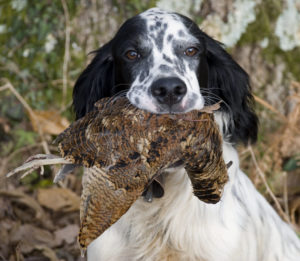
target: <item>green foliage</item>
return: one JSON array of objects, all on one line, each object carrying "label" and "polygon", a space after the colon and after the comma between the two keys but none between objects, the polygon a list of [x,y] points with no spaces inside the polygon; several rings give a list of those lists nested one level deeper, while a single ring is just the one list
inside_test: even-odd
[{"label": "green foliage", "polygon": [[[65,24],[65,19],[62,5],[60,0],[46,1],[35,1],[33,5],[29,0],[13,0],[11,1],[0,1],[0,28],[2,28],[0,35],[0,56],[1,76],[8,78],[22,95],[30,104],[33,108],[40,109],[45,108],[47,104],[53,103],[53,97],[57,97],[58,102],[61,98],[61,90],[55,87],[54,80],[62,78],[62,67],[63,63],[65,35],[64,36]],[[68,8],[71,18],[76,12],[76,5],[80,0],[68,1]]]},{"label": "green foliage", "polygon": [[34,183],[39,179],[39,175],[37,171],[33,171],[33,172],[21,179],[20,180],[21,184],[28,186],[29,186]]},{"label": "green foliage", "polygon": [[268,38],[268,47],[262,50],[262,54],[265,59],[272,64],[276,64],[279,62],[283,62],[287,65],[286,72],[293,74],[294,78],[298,81],[300,81],[300,65],[299,67],[300,47],[290,51],[284,51],[280,49],[279,44],[279,39],[274,35],[275,28],[275,24],[279,16],[282,12],[283,5],[282,1],[276,0],[265,0],[260,3],[257,7],[256,14],[256,20],[247,26],[247,31],[243,34],[238,43],[239,47],[246,44],[256,44],[263,40],[264,38]]},{"label": "green foliage", "polygon": [[291,158],[284,164],[283,169],[285,171],[293,171],[297,169],[298,168],[300,168],[300,161],[299,154],[297,159],[297,156],[295,156]]},{"label": "green foliage", "polygon": [[[275,53],[280,56],[283,61],[286,65],[286,70],[284,70],[288,73],[292,73],[292,74],[297,81],[300,81],[300,70],[299,61],[300,53],[300,49],[299,47],[292,49],[294,50],[286,51],[282,51],[279,47],[275,46],[277,47],[270,48],[269,51],[267,47],[264,51],[264,53],[266,58],[272,61],[274,61],[274,53]],[[272,52],[273,50],[273,54],[272,56]]]},{"label": "green foliage", "polygon": [[[37,172],[39,171],[33,171],[33,172],[26,176],[22,179],[20,180],[21,184],[26,186],[32,189],[41,188],[45,188],[50,187],[54,184],[53,183],[51,176],[47,175],[45,176],[47,177],[42,176]],[[47,169],[45,169],[46,171],[47,173]]]},{"label": "green foliage", "polygon": [[156,1],[157,0],[147,0],[143,1],[137,0],[125,0],[127,1],[121,0],[113,0],[113,5],[119,8],[118,13],[120,13],[120,17],[126,18],[125,19],[144,11],[147,9],[154,7],[155,7]]},{"label": "green foliage", "polygon": [[265,0],[258,5],[256,9],[256,17],[255,21],[248,25],[247,29],[247,33],[243,34],[238,43],[238,45],[242,45],[245,43],[249,43],[254,44],[259,42],[266,37],[272,37],[271,41],[276,40],[273,34],[274,30],[274,24],[278,17],[282,11],[282,2],[278,0]]},{"label": "green foliage", "polygon": [[17,129],[13,131],[12,135],[14,138],[16,143],[15,144],[15,149],[17,149],[28,145],[32,145],[36,143],[35,142],[37,135],[35,132],[23,130],[24,129]]}]

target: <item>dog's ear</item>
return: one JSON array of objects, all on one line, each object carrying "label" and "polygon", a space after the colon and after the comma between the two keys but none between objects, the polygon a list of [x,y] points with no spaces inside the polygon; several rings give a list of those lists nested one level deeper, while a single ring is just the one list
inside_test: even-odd
[{"label": "dog's ear", "polygon": [[110,92],[114,85],[114,64],[111,52],[111,42],[110,42],[94,52],[96,55],[91,62],[87,67],[81,74],[75,84],[73,91],[73,107],[76,114],[76,119],[83,117],[87,112],[91,111],[94,107],[94,103],[101,98],[110,96]]},{"label": "dog's ear", "polygon": [[[201,37],[205,44],[206,54],[202,59],[200,66],[200,70],[207,70],[207,82],[202,93],[204,97],[207,97],[207,101],[215,102],[221,99],[223,102],[221,106],[223,112],[229,115],[229,122],[225,133],[231,142],[235,143],[241,141],[246,144],[255,142],[257,138],[258,124],[258,119],[253,109],[254,103],[254,99],[251,93],[251,88],[249,82],[249,78],[247,74],[232,58],[224,49],[221,44],[203,33]],[[199,82],[201,77],[201,73],[199,73]]]}]

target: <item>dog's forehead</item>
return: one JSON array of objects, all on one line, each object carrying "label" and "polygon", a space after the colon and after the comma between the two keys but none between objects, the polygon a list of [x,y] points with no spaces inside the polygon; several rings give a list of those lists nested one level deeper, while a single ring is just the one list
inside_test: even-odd
[{"label": "dog's forehead", "polygon": [[179,15],[175,13],[162,10],[158,8],[152,8],[140,14],[140,17],[144,19],[147,23],[148,26],[155,25],[157,25],[159,28],[160,23],[162,23],[175,24],[179,26],[183,26],[183,24],[181,20]]},{"label": "dog's forehead", "polygon": [[152,8],[140,14],[140,17],[145,21],[147,29],[154,38],[165,36],[169,39],[173,38],[175,39],[179,39],[181,38],[187,40],[193,39],[196,40],[191,34],[185,33],[188,29],[183,22],[182,17],[175,13],[162,10],[158,8]]}]

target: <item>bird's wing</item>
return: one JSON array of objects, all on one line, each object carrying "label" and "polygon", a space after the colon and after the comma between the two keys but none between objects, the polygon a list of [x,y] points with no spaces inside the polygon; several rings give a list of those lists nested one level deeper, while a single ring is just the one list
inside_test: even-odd
[{"label": "bird's wing", "polygon": [[223,190],[224,185],[228,180],[227,167],[223,159],[222,150],[222,139],[217,125],[213,120],[213,114],[202,114],[200,119],[207,119],[206,123],[201,125],[201,131],[198,132],[199,135],[194,135],[189,142],[189,144],[183,152],[185,160],[185,168],[188,174],[192,184],[194,193],[199,199],[207,203],[216,203],[220,200]]}]

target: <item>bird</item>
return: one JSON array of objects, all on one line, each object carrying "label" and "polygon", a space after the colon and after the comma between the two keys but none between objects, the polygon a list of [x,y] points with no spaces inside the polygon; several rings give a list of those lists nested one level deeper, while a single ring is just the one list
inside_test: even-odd
[{"label": "bird", "polygon": [[216,203],[220,200],[224,186],[228,180],[227,167],[222,156],[222,139],[217,125],[214,120],[213,113],[208,113],[219,107],[218,105],[200,111],[196,110],[182,114],[156,114],[139,109],[132,105],[126,97],[121,97],[113,99],[104,98],[95,103],[95,109],[70,125],[66,130],[59,135],[56,140],[62,158],[72,163],[64,172],[64,166],[57,179],[66,174],[72,167],[83,166],[91,170],[83,177],[83,188],[81,198],[80,214],[81,224],[78,239],[81,249],[85,250],[89,244],[120,218],[142,194],[153,181],[173,165],[179,162],[184,166],[191,181],[194,193],[197,198],[207,203]]}]

